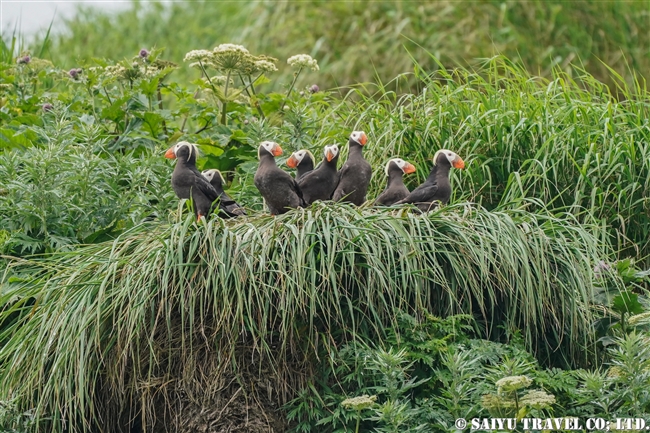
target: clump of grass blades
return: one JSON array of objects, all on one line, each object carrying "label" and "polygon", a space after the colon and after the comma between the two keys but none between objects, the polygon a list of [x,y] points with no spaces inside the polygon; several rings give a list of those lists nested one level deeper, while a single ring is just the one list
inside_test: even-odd
[{"label": "clump of grass blades", "polygon": [[[648,124],[650,96],[644,82],[639,80],[629,87],[619,76],[617,97],[602,83],[583,71],[575,79],[558,69],[549,79],[534,76],[504,57],[498,56],[486,60],[476,69],[445,70],[442,66],[432,75],[420,74],[424,87],[421,93],[400,95],[387,89],[400,86],[381,84],[364,86],[351,92],[332,113],[347,120],[349,129],[365,129],[371,142],[363,152],[375,170],[368,196],[375,197],[385,185],[383,166],[388,158],[398,155],[414,163],[418,169],[416,175],[404,177],[411,188],[423,181],[429,172],[433,155],[440,148],[451,148],[465,159],[467,166],[462,174],[452,170],[455,201],[466,200],[479,203],[489,209],[524,208],[530,211],[569,212],[582,222],[598,221],[609,228],[608,236],[622,256],[647,257],[650,253],[650,128]],[[403,76],[394,81],[404,82]]]},{"label": "clump of grass blades", "polygon": [[[261,216],[235,221],[213,220],[197,227],[190,217],[176,224],[146,224],[136,227],[112,242],[88,246],[40,260],[23,260],[11,264],[4,277],[0,301],[4,326],[0,334],[0,394],[17,397],[25,407],[35,407],[40,417],[50,416],[57,431],[66,421],[78,431],[92,428],[95,420],[115,418],[118,407],[149,392],[151,383],[163,394],[167,383],[181,381],[186,391],[204,389],[209,377],[200,367],[199,355],[217,370],[258,359],[265,360],[275,369],[274,380],[285,384],[275,388],[281,400],[289,399],[295,380],[283,366],[289,358],[312,363],[321,349],[334,350],[340,342],[359,337],[380,337],[385,326],[394,325],[400,310],[419,316],[427,312],[442,316],[469,312],[482,321],[486,337],[501,338],[500,332],[521,329],[528,346],[545,358],[555,351],[576,363],[589,361],[593,263],[603,257],[603,249],[596,238],[568,215],[562,218],[512,211],[490,212],[464,203],[423,216],[400,210],[385,211],[319,203],[307,209],[294,211],[278,217]],[[115,401],[115,407],[103,407],[99,395],[99,382]],[[244,362],[234,352],[244,344],[251,353]],[[144,415],[151,416],[155,409],[143,403]]]}]

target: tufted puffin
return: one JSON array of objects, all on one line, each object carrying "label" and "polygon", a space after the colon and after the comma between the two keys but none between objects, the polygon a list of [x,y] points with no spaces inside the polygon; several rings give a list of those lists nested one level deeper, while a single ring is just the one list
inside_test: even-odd
[{"label": "tufted puffin", "polygon": [[375,205],[382,206],[389,206],[408,196],[409,191],[404,184],[402,175],[416,172],[416,167],[400,158],[392,158],[386,165],[385,171],[388,178],[386,189],[376,198]]},{"label": "tufted puffin", "polygon": [[165,157],[171,159],[177,159],[177,163],[172,174],[171,182],[174,190],[178,198],[183,199],[192,199],[195,214],[198,220],[209,215],[211,204],[218,197],[218,193],[214,188],[201,174],[196,167],[196,158],[198,151],[196,145],[185,141],[181,141],[167,150]]},{"label": "tufted puffin", "polygon": [[289,158],[286,163],[289,167],[297,170],[295,177],[297,181],[301,179],[306,173],[311,172],[314,168],[315,163],[313,155],[307,150],[303,149],[293,153]]},{"label": "tufted puffin", "polygon": [[291,208],[295,208],[304,206],[304,202],[300,188],[294,178],[276,166],[275,157],[282,154],[282,150],[279,144],[269,141],[265,141],[260,144],[258,151],[259,165],[254,177],[254,183],[264,199],[272,215],[285,213]]},{"label": "tufted puffin", "polygon": [[362,131],[355,131],[350,135],[349,142],[349,152],[347,160],[341,168],[339,172],[339,182],[332,196],[333,201],[345,201],[350,202],[358,206],[365,202],[368,187],[372,174],[372,169],[370,165],[364,158],[362,154],[363,147],[367,142],[367,135]]},{"label": "tufted puffin", "polygon": [[245,210],[223,191],[223,186],[225,183],[224,179],[219,170],[214,169],[210,169],[202,172],[203,177],[207,179],[217,192],[219,196],[218,203],[213,204],[213,210],[218,210],[218,215],[222,218],[228,218],[246,215]]},{"label": "tufted puffin", "polygon": [[462,169],[465,167],[464,161],[455,153],[449,150],[443,149],[436,152],[433,159],[434,164],[429,175],[425,181],[417,187],[405,198],[395,204],[411,203],[415,204],[421,211],[425,212],[436,208],[439,203],[445,204],[449,201],[452,191],[449,176],[451,167]]},{"label": "tufted puffin", "polygon": [[306,205],[309,205],[318,200],[328,200],[330,199],[338,181],[337,164],[339,153],[338,145],[334,144],[324,148],[324,158],[321,164],[314,170],[308,173],[298,180],[298,183],[303,195]]}]

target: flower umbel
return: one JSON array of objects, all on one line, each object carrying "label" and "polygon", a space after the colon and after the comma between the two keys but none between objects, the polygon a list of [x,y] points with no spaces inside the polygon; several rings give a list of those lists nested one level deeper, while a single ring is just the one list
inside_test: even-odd
[{"label": "flower umbel", "polygon": [[295,55],[289,58],[286,62],[291,66],[300,68],[307,67],[314,71],[318,71],[319,67],[316,60],[310,56],[306,54],[298,54],[300,55]]},{"label": "flower umbel", "polygon": [[520,375],[522,376],[508,376],[501,379],[496,382],[496,385],[499,390],[499,392],[503,391],[508,392],[515,391],[524,388],[526,388],[532,384],[532,380],[526,376]]},{"label": "flower umbel", "polygon": [[[212,57],[212,52],[207,50],[192,50],[185,54],[184,61],[186,62],[191,61],[193,62],[196,61],[198,65],[198,61],[204,62],[208,60]],[[193,66],[192,64],[189,66]]]},{"label": "flower umbel", "polygon": [[341,402],[341,405],[346,408],[355,410],[359,411],[367,408],[372,407],[377,399],[376,395],[371,396],[367,395],[363,395],[356,397],[347,399]]},{"label": "flower umbel", "polygon": [[240,45],[230,44],[222,44],[214,48],[212,55],[211,62],[216,69],[226,72],[239,72],[249,74],[254,67],[254,57],[249,53],[247,49]]},{"label": "flower umbel", "polygon": [[521,398],[520,403],[523,405],[539,409],[547,408],[556,402],[555,396],[544,391],[540,390],[534,390],[529,392]]}]

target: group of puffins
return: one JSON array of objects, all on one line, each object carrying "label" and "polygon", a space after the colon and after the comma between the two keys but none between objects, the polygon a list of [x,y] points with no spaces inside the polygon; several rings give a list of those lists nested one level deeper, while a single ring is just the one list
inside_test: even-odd
[{"label": "group of puffins", "polygon": [[[295,178],[277,166],[275,157],[282,155],[283,151],[278,143],[267,141],[260,143],[258,151],[259,165],[254,177],[254,182],[272,215],[282,214],[293,208],[305,207],[319,200],[345,201],[359,206],[366,201],[366,195],[372,174],[372,167],[363,157],[362,150],[368,140],[364,131],[353,131],[349,138],[349,154],[346,162],[338,170],[339,147],[335,144],[324,147],[324,159],[316,169],[313,156],[308,150],[300,150],[292,154],[286,162],[289,167],[297,170]],[[165,158],[178,159],[171,178],[172,188],[180,199],[192,199],[195,216],[200,220],[215,211],[222,219],[246,215],[245,210],[224,192],[224,178],[218,170],[212,169],[201,172],[196,168],[197,146],[183,140],[166,151]],[[399,158],[389,160],[384,170],[388,178],[386,189],[375,199],[375,205],[386,206],[397,204],[413,204],[424,212],[448,202],[452,192],[449,177],[451,167],[463,169],[466,163],[456,154],[448,149],[438,150],[433,159],[433,166],[427,179],[412,191],[407,190],[402,175],[416,172],[415,166]]]}]

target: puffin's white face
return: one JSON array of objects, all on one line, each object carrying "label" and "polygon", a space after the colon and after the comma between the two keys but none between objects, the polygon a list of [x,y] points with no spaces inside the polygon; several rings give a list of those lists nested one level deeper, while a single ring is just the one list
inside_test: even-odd
[{"label": "puffin's white face", "polygon": [[386,164],[385,171],[387,177],[389,174],[389,168],[391,163],[395,163],[402,171],[405,174],[409,174],[415,172],[416,170],[415,166],[407,162],[400,158],[393,158]]},{"label": "puffin's white face", "polygon": [[264,149],[274,156],[278,156],[282,155],[282,150],[279,144],[271,141],[265,141],[260,143],[260,146],[258,150],[258,157],[262,156],[261,155],[261,150]]},{"label": "puffin's white face", "polygon": [[181,148],[186,147],[189,149],[188,155],[188,159],[196,152],[198,155],[198,149],[196,144],[193,144],[186,141],[181,141],[166,151],[165,158],[175,159],[177,157],[178,153]]},{"label": "puffin's white face", "polygon": [[459,169],[464,169],[465,165],[464,161],[460,157],[460,156],[453,152],[445,149],[440,149],[442,150],[437,151],[433,158],[434,166],[440,154],[444,154],[444,155],[452,166]]},{"label": "puffin's white face", "polygon": [[333,145],[325,146],[324,149],[324,155],[328,162],[330,162],[337,156],[339,152],[339,148],[338,145],[334,144]]},{"label": "puffin's white face", "polygon": [[361,145],[365,145],[367,141],[367,138],[366,134],[362,131],[353,131],[350,136],[350,138]]},{"label": "puffin's white face", "polygon": [[302,148],[301,150],[294,152],[289,158],[286,163],[291,168],[297,168],[300,164],[306,157],[311,158],[313,163],[313,157],[309,151]]},{"label": "puffin's white face", "polygon": [[293,156],[294,156],[298,163],[299,164],[304,158],[307,154],[307,150],[303,150],[305,149],[294,152]]},{"label": "puffin's white face", "polygon": [[225,183],[224,179],[219,170],[215,169],[210,169],[202,172],[202,175],[210,182],[217,176],[221,178],[221,183]]}]

